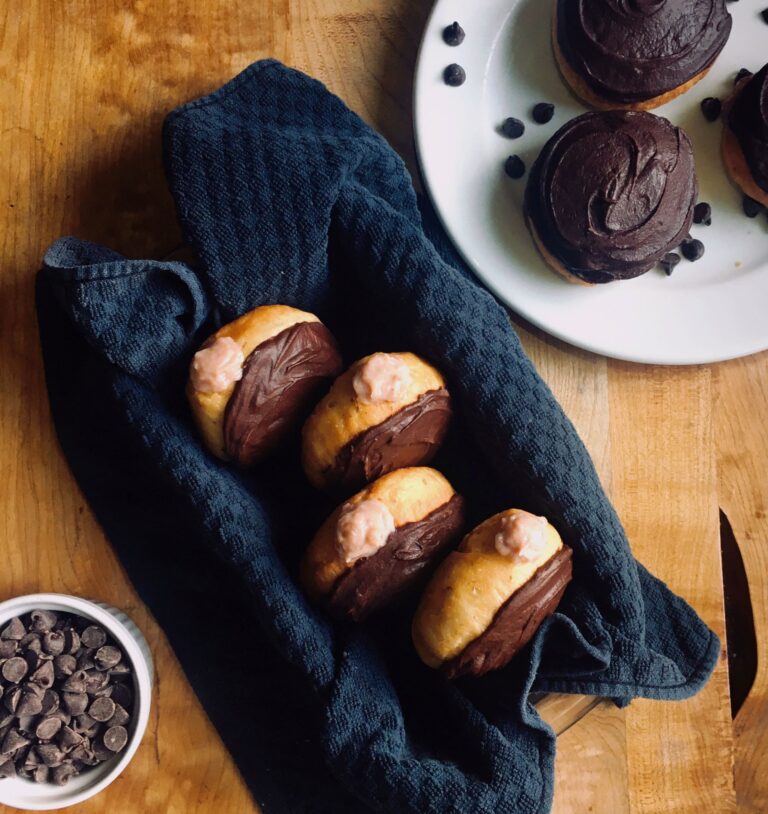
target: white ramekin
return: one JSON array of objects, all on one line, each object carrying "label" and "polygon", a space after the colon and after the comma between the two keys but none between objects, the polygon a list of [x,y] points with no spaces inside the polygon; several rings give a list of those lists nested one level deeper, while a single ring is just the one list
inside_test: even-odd
[{"label": "white ramekin", "polygon": [[0,629],[14,616],[21,616],[37,608],[81,616],[101,626],[108,632],[130,661],[133,669],[134,699],[129,731],[129,739],[125,748],[113,758],[94,767],[90,767],[63,786],[46,783],[39,784],[20,778],[0,779],[0,805],[35,811],[58,809],[79,803],[97,794],[113,781],[127,766],[140,744],[148,722],[151,702],[153,674],[153,662],[147,642],[132,620],[121,611],[102,603],[63,594],[43,593],[23,596],[0,603]]}]

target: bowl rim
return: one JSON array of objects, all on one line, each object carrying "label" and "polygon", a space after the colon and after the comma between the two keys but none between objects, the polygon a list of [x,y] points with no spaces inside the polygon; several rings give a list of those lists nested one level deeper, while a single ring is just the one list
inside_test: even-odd
[{"label": "bowl rim", "polygon": [[[143,739],[149,719],[153,679],[153,665],[148,646],[140,630],[125,612],[108,604],[67,594],[49,592],[23,595],[0,602],[0,626],[13,617],[23,615],[36,608],[58,610],[71,613],[96,622],[105,628],[129,657],[134,671],[134,685],[135,689],[133,730],[127,745],[104,775],[86,787],[68,794],[65,787],[46,784],[57,795],[55,800],[42,797],[38,800],[20,802],[3,795],[3,781],[0,781],[0,806],[5,805],[21,809],[38,811],[59,809],[80,803],[98,794],[115,780],[129,764]],[[136,629],[136,635],[116,614],[124,616]]]}]

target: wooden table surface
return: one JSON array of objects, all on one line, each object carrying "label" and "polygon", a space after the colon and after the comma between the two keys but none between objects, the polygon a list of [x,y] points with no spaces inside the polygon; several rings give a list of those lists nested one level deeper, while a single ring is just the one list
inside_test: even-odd
[{"label": "wooden table surface", "polygon": [[[251,812],[257,808],[190,688],[164,636],[132,588],[72,478],[55,439],[46,398],[33,304],[33,279],[45,247],[58,236],[71,233],[109,245],[131,256],[164,256],[180,239],[161,166],[160,127],[164,114],[179,103],[210,91],[259,57],[274,56],[319,78],[388,138],[413,167],[411,83],[419,37],[431,0],[59,0],[6,0],[0,6],[0,556],[0,599],[43,589],[96,597],[124,608],[146,633],[155,654],[158,678],[150,727],[132,765],[107,791],[77,809],[83,812]],[[745,561],[758,636],[758,676],[735,721],[731,721],[727,660],[723,654],[711,682],[695,699],[677,703],[638,701],[625,710],[600,704],[558,739],[555,812],[623,813],[768,811],[768,721],[766,652],[768,501],[768,354],[711,366],[672,368],[631,365],[588,354],[520,326],[525,346],[581,432],[628,531],[636,556],[696,608],[723,639],[724,613],[719,534],[719,508],[728,516]]]}]

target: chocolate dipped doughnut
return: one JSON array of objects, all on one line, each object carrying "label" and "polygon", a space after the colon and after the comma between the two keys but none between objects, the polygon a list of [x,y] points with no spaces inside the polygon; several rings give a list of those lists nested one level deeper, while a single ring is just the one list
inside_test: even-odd
[{"label": "chocolate dipped doughnut", "polygon": [[768,207],[768,63],[754,75],[745,77],[738,82],[731,96],[726,102],[723,115],[724,125],[722,144],[723,159],[729,178],[747,195]]},{"label": "chocolate dipped doughnut", "polygon": [[306,552],[301,565],[301,581],[311,598],[323,602],[333,615],[359,621],[375,610],[385,605],[414,582],[443,549],[460,537],[464,518],[463,500],[439,472],[426,466],[399,469],[385,475],[348,500],[333,513],[318,531]]},{"label": "chocolate dipped doughnut", "polygon": [[465,537],[458,548],[448,555],[429,582],[420,602],[412,626],[413,642],[422,661],[430,667],[438,668],[450,678],[466,674],[477,676],[506,665],[530,640],[545,618],[553,614],[572,576],[571,549],[564,545],[558,533],[545,519],[517,509],[510,509],[486,520]]},{"label": "chocolate dipped doughnut", "polygon": [[395,469],[427,463],[443,441],[451,415],[450,399],[443,377],[436,369],[414,354],[407,353],[377,353],[359,360],[335,381],[330,391],[317,406],[304,425],[302,454],[304,470],[310,481],[318,487],[356,488]]},{"label": "chocolate dipped doughnut", "polygon": [[221,328],[203,344],[192,360],[187,394],[194,418],[206,445],[218,457],[245,467],[253,464],[268,454],[306,413],[313,397],[324,382],[338,374],[342,367],[342,360],[335,340],[328,329],[312,314],[282,305],[259,306]]},{"label": "chocolate dipped doughnut", "polygon": [[591,285],[636,277],[650,270],[665,254],[679,245],[689,232],[698,191],[692,148],[686,133],[663,118],[647,112],[614,111],[585,113],[564,124],[544,146],[530,172],[525,195],[525,216],[535,243],[549,265],[568,281]]},{"label": "chocolate dipped doughnut", "polygon": [[731,31],[732,19],[725,6],[725,0],[555,0],[552,32],[553,48],[557,63],[566,82],[580,99],[596,108],[648,110],[660,106],[686,91],[705,76],[727,41]]}]

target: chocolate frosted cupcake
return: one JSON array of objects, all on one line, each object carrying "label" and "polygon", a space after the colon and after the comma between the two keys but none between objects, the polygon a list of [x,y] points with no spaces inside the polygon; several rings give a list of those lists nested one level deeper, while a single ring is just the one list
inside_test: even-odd
[{"label": "chocolate frosted cupcake", "polygon": [[768,207],[768,63],[757,74],[743,78],[737,85],[730,99],[726,102],[722,146],[723,159],[729,176],[746,195]]},{"label": "chocolate frosted cupcake", "polygon": [[669,101],[689,89],[705,75],[724,46],[730,34],[732,21],[723,0],[556,0],[553,27],[553,49],[562,74],[574,92],[589,105],[600,108],[652,109]]},{"label": "chocolate frosted cupcake", "polygon": [[558,533],[546,519],[518,509],[511,509],[492,517],[473,530],[441,564],[425,590],[412,625],[413,642],[420,657],[428,666],[438,668],[450,678],[467,674],[477,676],[506,665],[530,640],[543,621],[555,611],[572,577],[572,551],[562,541]]},{"label": "chocolate frosted cupcake", "polygon": [[305,474],[314,485],[323,488],[356,488],[395,469],[427,463],[442,443],[451,417],[450,398],[442,375],[424,360],[412,353],[375,353],[358,361],[335,381],[330,391],[314,410],[304,426],[302,456]]},{"label": "chocolate frosted cupcake", "polygon": [[252,465],[270,452],[308,411],[317,389],[340,371],[342,362],[336,342],[328,329],[312,314],[282,305],[269,305],[256,308],[223,327],[207,340],[193,358],[187,390],[192,412],[206,446],[218,457],[243,466]]},{"label": "chocolate frosted cupcake", "polygon": [[636,277],[650,270],[666,253],[680,245],[690,229],[698,188],[691,145],[685,133],[665,119],[647,112],[616,111],[586,113],[568,122],[547,142],[532,168],[526,189],[525,204],[526,219],[536,244],[549,265],[568,281],[586,284],[603,283]]},{"label": "chocolate frosted cupcake", "polygon": [[413,584],[444,548],[457,540],[461,534],[464,516],[463,500],[439,472],[426,466],[398,470],[382,477],[348,500],[335,511],[322,526],[308,548],[301,565],[301,580],[308,594],[325,605],[333,615],[359,621],[377,609],[389,604],[395,596]]}]

